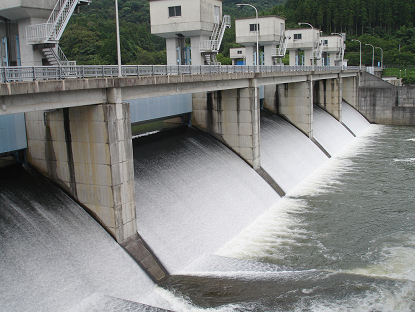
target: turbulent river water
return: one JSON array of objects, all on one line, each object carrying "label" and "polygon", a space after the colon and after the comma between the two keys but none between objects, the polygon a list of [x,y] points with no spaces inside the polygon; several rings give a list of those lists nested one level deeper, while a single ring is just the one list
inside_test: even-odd
[{"label": "turbulent river water", "polygon": [[206,271],[173,276],[163,286],[181,299],[174,303],[183,310],[211,309],[215,311],[415,311],[415,128],[371,125],[363,133],[288,194],[240,234],[217,252],[219,256],[241,259],[243,269],[222,269],[227,258],[217,258],[218,264]]},{"label": "turbulent river water", "polygon": [[343,121],[347,128],[321,109],[314,107],[314,139],[325,149],[326,154],[306,136],[282,118],[265,114],[261,118],[261,166],[288,195],[282,198],[246,163],[226,146],[205,133],[189,128],[163,135],[139,139],[134,141],[134,173],[138,231],[172,275],[157,287],[114,240],[76,203],[54,185],[26,166],[13,166],[0,169],[0,311],[159,311],[139,303],[176,311],[415,311],[415,127],[402,127],[371,125],[351,107],[343,103]]}]

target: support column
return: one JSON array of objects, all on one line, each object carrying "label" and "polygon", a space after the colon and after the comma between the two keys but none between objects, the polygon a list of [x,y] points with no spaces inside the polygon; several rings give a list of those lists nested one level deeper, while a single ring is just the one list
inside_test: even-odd
[{"label": "support column", "polygon": [[27,26],[32,25],[46,23],[47,19],[33,18],[22,19],[18,20],[18,27],[20,46],[20,50],[21,66],[42,66],[42,59],[45,58],[41,50],[34,50],[34,46],[26,43],[27,38],[26,34],[26,30]]},{"label": "support column", "polygon": [[176,44],[177,39],[175,38],[166,38],[166,49],[167,61],[167,65],[171,66],[174,65],[178,65],[177,61],[178,57],[177,54],[177,42]]},{"label": "support column", "polygon": [[355,76],[353,77],[342,78],[342,96],[345,101],[349,104],[355,108],[357,108],[358,100],[358,77]]},{"label": "support column", "polygon": [[342,79],[340,75],[335,79],[320,80],[319,85],[319,103],[316,103],[334,117],[341,122],[341,110],[342,96],[341,83]]},{"label": "support column", "polygon": [[272,50],[276,48],[276,44],[272,44],[274,45],[264,45],[264,64],[267,66],[275,65],[273,63],[272,53]]},{"label": "support column", "polygon": [[312,59],[312,57],[313,51],[311,49],[307,50],[309,49],[305,50],[304,51],[304,60],[305,64],[303,65],[308,66],[312,66],[312,61],[314,61],[314,59]]},{"label": "support column", "polygon": [[58,109],[50,112],[40,112],[26,113],[26,122],[28,138],[28,151],[27,156],[28,162],[43,174],[59,184],[94,215],[97,219],[115,238],[120,243],[137,233],[134,191],[134,177],[131,134],[129,107],[129,103],[121,103],[121,90],[116,88],[108,89],[108,104]]},{"label": "support column", "polygon": [[193,105],[192,124],[205,131],[211,134],[221,141],[225,143],[255,169],[260,168],[259,111],[259,89],[255,84],[255,80],[251,80],[251,87],[240,89],[224,90],[205,94],[199,93],[193,95]]},{"label": "support column", "polygon": [[278,86],[274,85],[265,85],[264,88],[264,98],[263,105],[264,109],[265,109],[275,114],[279,113],[278,112],[277,101],[276,99],[278,95],[277,94],[277,90]]},{"label": "support column", "polygon": [[200,36],[198,37],[192,37],[190,38],[191,42],[191,57],[192,65],[204,65],[205,63],[204,57],[200,51],[200,42],[204,41],[209,40],[209,37],[205,36]]},{"label": "support column", "polygon": [[308,80],[304,82],[290,83],[277,86],[277,94],[278,92],[277,102],[278,112],[290,121],[293,125],[306,134],[309,138],[313,138],[313,85],[312,76],[308,76]]},{"label": "support column", "polygon": [[255,48],[255,46],[246,46],[246,65],[248,65],[252,66],[254,63],[254,55],[253,55]]},{"label": "support column", "polygon": [[291,66],[295,66],[296,64],[296,58],[298,54],[297,50],[289,50],[289,65]]}]

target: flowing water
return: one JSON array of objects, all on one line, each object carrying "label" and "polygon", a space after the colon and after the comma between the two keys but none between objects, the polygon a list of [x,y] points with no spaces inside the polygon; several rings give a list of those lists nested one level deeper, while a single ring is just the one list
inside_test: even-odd
[{"label": "flowing water", "polygon": [[276,116],[262,116],[261,121],[261,151],[263,167],[288,194],[283,199],[247,164],[222,144],[204,133],[191,129],[180,131],[169,137],[148,137],[135,142],[134,159],[136,202],[138,231],[173,275],[153,290],[153,284],[140,269],[96,222],[62,192],[30,170],[12,167],[0,170],[0,279],[0,311],[99,311],[120,310],[141,311],[147,308],[136,304],[140,302],[179,311],[415,311],[415,127],[400,127],[371,125],[348,105],[343,105],[343,120],[349,131],[323,110],[315,108],[314,137],[333,158],[329,158],[294,127]]},{"label": "flowing water", "polygon": [[415,311],[415,128],[371,125],[364,130],[362,125],[349,126],[360,134],[328,161],[236,237],[216,252],[217,258],[211,258],[172,277],[162,285],[168,291],[158,290],[166,296],[174,294],[170,299],[172,308],[182,311],[294,311]]}]

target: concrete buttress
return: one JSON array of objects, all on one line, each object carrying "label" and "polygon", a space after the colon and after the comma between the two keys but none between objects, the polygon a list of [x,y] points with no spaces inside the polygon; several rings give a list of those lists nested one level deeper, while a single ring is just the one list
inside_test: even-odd
[{"label": "concrete buttress", "polygon": [[259,111],[259,90],[254,79],[250,79],[250,87],[246,88],[224,90],[208,93],[197,93],[193,94],[193,107],[192,124],[201,129],[211,134],[227,145],[249,164],[255,169],[260,168],[260,137],[259,124],[260,120]]},{"label": "concrete buttress", "polygon": [[295,126],[310,138],[313,138],[313,81],[310,75],[307,80],[308,81],[277,85],[277,103],[278,113],[283,116]]},{"label": "concrete buttress", "polygon": [[44,175],[62,187],[86,209],[126,250],[155,281],[165,278],[168,274],[151,250],[137,232],[132,142],[130,112],[128,103],[122,103],[121,88],[108,88],[107,93],[107,103],[58,109],[49,111],[38,111],[26,113],[26,126],[28,137],[27,161]]}]

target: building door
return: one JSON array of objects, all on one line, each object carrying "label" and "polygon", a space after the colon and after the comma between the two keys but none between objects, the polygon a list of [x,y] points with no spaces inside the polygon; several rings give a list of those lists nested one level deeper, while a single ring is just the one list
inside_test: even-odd
[{"label": "building door", "polygon": [[218,6],[214,6],[214,23],[219,24],[220,22],[220,7]]}]

